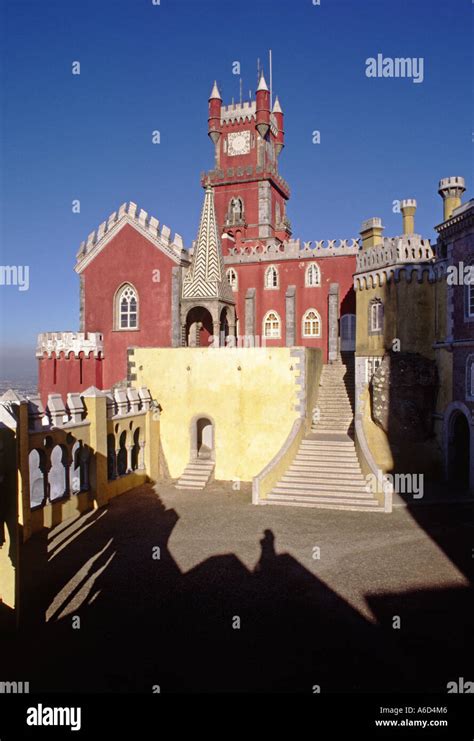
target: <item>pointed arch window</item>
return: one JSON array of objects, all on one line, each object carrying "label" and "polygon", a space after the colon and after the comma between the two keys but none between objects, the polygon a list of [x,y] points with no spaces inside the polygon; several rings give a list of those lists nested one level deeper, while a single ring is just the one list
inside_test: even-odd
[{"label": "pointed arch window", "polygon": [[115,308],[116,322],[116,329],[123,330],[134,330],[138,329],[138,296],[134,287],[130,284],[126,284],[121,287],[116,296],[116,304]]},{"label": "pointed arch window", "polygon": [[376,334],[382,334],[383,330],[383,323],[384,317],[383,304],[381,300],[376,298],[369,301],[369,315],[368,319],[369,327],[369,334],[373,335]]},{"label": "pointed arch window", "polygon": [[321,317],[316,309],[311,308],[307,310],[303,316],[302,323],[302,336],[306,338],[317,338],[321,337]]},{"label": "pointed arch window", "polygon": [[228,282],[234,292],[238,290],[238,277],[237,273],[234,268],[229,268],[226,272]]},{"label": "pointed arch window", "polygon": [[315,287],[321,285],[321,278],[320,269],[317,263],[311,263],[306,267],[305,283],[306,287]]},{"label": "pointed arch window", "polygon": [[263,336],[268,339],[279,339],[281,336],[281,321],[279,316],[277,312],[270,310],[265,316],[263,322]]},{"label": "pointed arch window", "polygon": [[279,275],[278,270],[273,264],[266,269],[265,274],[264,287],[269,290],[274,289],[279,289]]}]

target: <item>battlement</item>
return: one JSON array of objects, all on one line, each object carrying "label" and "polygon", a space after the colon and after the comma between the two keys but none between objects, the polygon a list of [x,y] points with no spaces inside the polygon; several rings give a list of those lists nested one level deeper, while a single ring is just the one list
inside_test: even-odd
[{"label": "battlement", "polygon": [[67,357],[71,351],[76,359],[82,352],[87,358],[92,353],[95,358],[103,357],[104,350],[103,335],[98,332],[88,332],[90,333],[66,331],[67,332],[45,332],[38,335],[36,351],[36,358],[42,358],[45,354],[50,358],[54,352],[57,358],[62,351]]},{"label": "battlement", "polygon": [[435,257],[434,251],[428,239],[424,239],[419,235],[414,235],[406,236],[405,235],[392,238],[383,238],[382,243],[378,245],[362,250],[357,254],[356,267],[356,273],[360,273],[377,269],[378,268],[396,265],[432,262]]},{"label": "battlement", "polygon": [[342,239],[307,241],[301,246],[300,239],[281,242],[258,243],[251,245],[245,245],[230,247],[228,254],[225,259],[225,263],[240,262],[253,262],[257,257],[259,261],[264,260],[307,259],[317,259],[338,256],[356,256],[360,249],[360,239],[353,238],[351,239]]},{"label": "battlement", "polygon": [[221,123],[226,124],[255,119],[256,120],[256,101],[246,101],[246,102],[235,104],[231,104],[227,106],[222,106],[221,111]]},{"label": "battlement", "polygon": [[216,169],[205,172],[201,172],[201,183],[204,188],[209,183],[212,185],[220,185],[225,184],[227,180],[235,182],[235,178],[242,178],[242,181],[259,179],[271,179],[279,188],[286,197],[290,198],[290,189],[287,182],[278,172],[277,167],[268,165],[266,167],[250,165],[246,166],[233,167],[225,169]]},{"label": "battlement", "polygon": [[134,202],[122,203],[118,211],[113,212],[108,218],[99,225],[98,229],[90,233],[86,240],[82,242],[77,253],[76,271],[80,272],[84,263],[91,252],[103,242],[109,238],[116,228],[124,219],[132,223],[158,244],[166,251],[175,257],[181,258],[185,252],[182,236],[176,232],[171,239],[171,229],[165,225],[160,225],[160,221],[143,209],[139,209]]}]

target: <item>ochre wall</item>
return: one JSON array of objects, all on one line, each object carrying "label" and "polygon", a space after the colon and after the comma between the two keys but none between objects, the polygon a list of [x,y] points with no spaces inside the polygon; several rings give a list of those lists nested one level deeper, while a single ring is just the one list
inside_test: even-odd
[{"label": "ochre wall", "polygon": [[[400,340],[399,351],[404,352],[419,353],[430,359],[434,359],[433,343],[435,339],[434,307],[436,295],[435,284],[429,283],[427,274],[423,273],[423,280],[419,283],[415,277],[409,282],[403,274],[399,282],[391,280],[381,286],[370,287],[356,292],[357,317],[356,324],[356,354],[364,356],[377,356],[392,348],[392,341],[396,339]],[[375,335],[368,335],[368,309],[370,301],[375,298],[381,299],[384,305],[384,316],[383,333]]]},{"label": "ochre wall", "polygon": [[215,426],[216,479],[250,481],[273,457],[284,443],[299,412],[294,408],[298,404],[299,374],[298,360],[288,348],[229,349],[197,348],[157,349],[153,348],[136,348],[135,352],[136,386],[147,386],[162,408],[160,430],[162,446],[170,474],[174,478],[179,478],[190,459],[190,430],[192,421],[197,415],[211,418]]}]

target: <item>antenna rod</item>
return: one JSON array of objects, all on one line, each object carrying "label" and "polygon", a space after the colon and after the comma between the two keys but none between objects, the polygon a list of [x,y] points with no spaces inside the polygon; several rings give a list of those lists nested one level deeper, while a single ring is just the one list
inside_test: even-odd
[{"label": "antenna rod", "polygon": [[257,89],[259,84],[260,78],[260,60],[261,59],[257,58]]},{"label": "antenna rod", "polygon": [[240,78],[240,104],[242,107],[242,78]]},{"label": "antenna rod", "polygon": [[273,107],[272,100],[272,51],[270,48],[269,53],[269,66],[270,86],[270,109],[271,111]]}]

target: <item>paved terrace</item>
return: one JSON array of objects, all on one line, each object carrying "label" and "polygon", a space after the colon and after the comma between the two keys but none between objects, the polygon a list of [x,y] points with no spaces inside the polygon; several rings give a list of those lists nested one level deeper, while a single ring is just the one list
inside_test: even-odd
[{"label": "paved terrace", "polygon": [[[177,491],[172,484],[141,487],[112,501],[108,506],[34,537],[25,547],[24,568],[28,572],[23,603],[28,617],[18,638],[1,638],[2,679],[30,680],[32,691],[152,691],[152,685],[160,685],[162,691],[274,691],[311,692],[314,684],[324,691],[446,691],[446,683],[461,676],[472,680],[472,590],[469,584],[473,563],[473,508],[470,504],[399,507],[391,515],[298,508],[251,506],[249,485],[236,492],[231,484],[213,483],[204,492]],[[80,629],[72,629],[72,616],[80,616]],[[392,629],[394,616],[400,616],[401,629]],[[232,628],[238,616],[241,629]]]}]

